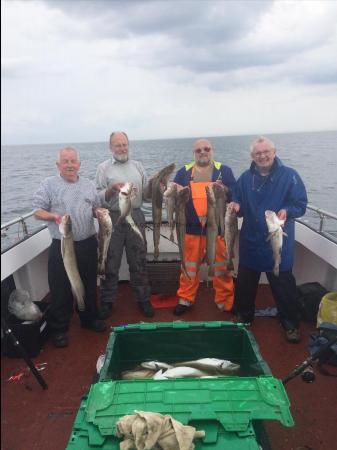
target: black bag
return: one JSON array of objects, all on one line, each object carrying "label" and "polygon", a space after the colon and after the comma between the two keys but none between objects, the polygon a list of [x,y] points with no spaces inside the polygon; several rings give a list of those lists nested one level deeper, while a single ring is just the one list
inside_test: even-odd
[{"label": "black bag", "polygon": [[301,285],[297,286],[297,297],[299,310],[299,314],[301,319],[306,322],[310,322],[316,324],[319,305],[323,296],[328,292],[320,283],[316,282],[309,283],[305,283]]}]

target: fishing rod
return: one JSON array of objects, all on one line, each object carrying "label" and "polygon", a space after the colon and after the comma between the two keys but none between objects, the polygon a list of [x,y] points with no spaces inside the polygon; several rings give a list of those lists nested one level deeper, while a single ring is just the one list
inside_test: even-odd
[{"label": "fishing rod", "polygon": [[300,374],[316,360],[326,352],[335,344],[337,343],[337,336],[335,336],[331,339],[318,350],[305,360],[299,365],[282,380],[282,382],[284,385],[291,380]]},{"label": "fishing rod", "polygon": [[12,343],[26,363],[35,377],[36,379],[43,389],[47,389],[48,386],[44,379],[39,372],[28,355],[25,349],[20,343],[8,325],[5,319],[2,318],[1,321],[3,331],[8,338]]},{"label": "fishing rod", "polygon": [[[165,239],[176,245],[178,247],[179,247],[178,243],[177,243],[174,241],[172,241],[166,236],[161,233],[160,232],[160,236]],[[150,226],[146,224],[146,228],[152,231],[153,231],[153,228]]]}]

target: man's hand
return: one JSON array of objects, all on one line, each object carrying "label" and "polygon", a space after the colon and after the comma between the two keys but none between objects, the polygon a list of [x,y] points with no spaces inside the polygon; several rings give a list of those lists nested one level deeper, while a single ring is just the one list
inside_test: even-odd
[{"label": "man's hand", "polygon": [[50,213],[52,214],[50,220],[55,222],[55,223],[59,225],[60,224],[62,220],[62,216],[56,213]]},{"label": "man's hand", "polygon": [[282,220],[286,221],[287,217],[287,211],[284,209],[282,209],[278,211],[277,216],[280,220]]},{"label": "man's hand", "polygon": [[228,208],[236,213],[238,213],[240,209],[240,204],[235,202],[231,202],[228,204]]},{"label": "man's hand", "polygon": [[105,196],[105,198],[108,202],[115,194],[119,193],[119,192],[124,185],[126,183],[117,182],[119,183],[114,183],[110,184],[106,191]]},{"label": "man's hand", "polygon": [[113,192],[119,192],[124,185],[126,183],[119,182],[118,183],[114,183],[110,185],[108,189],[112,191]]}]

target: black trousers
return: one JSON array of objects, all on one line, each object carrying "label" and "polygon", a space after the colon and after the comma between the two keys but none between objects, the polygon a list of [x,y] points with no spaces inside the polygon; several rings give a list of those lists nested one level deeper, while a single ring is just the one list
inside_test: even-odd
[{"label": "black trousers", "polygon": [[[48,326],[51,332],[65,332],[68,330],[74,307],[74,300],[69,280],[65,270],[61,253],[61,241],[54,238],[49,250],[48,271],[48,278],[51,296],[51,305],[48,311],[47,318]],[[82,324],[86,324],[90,323],[97,318],[97,307],[96,303],[97,297],[97,242],[96,235],[82,241],[74,242],[78,268],[85,290],[85,311],[79,312],[75,301],[75,308],[79,315]]]},{"label": "black trousers", "polygon": [[109,246],[106,265],[106,276],[104,280],[101,280],[101,303],[113,303],[116,299],[118,290],[119,272],[124,249],[125,249],[130,275],[130,284],[137,302],[144,302],[149,301],[151,293],[148,277],[146,262],[146,258],[147,250],[145,234],[145,218],[143,212],[139,209],[134,209],[132,213],[133,220],[143,235],[143,240],[132,228],[129,223],[125,222],[115,225],[120,216],[120,212],[110,212],[110,214],[114,227]]},{"label": "black trousers", "polygon": [[[284,329],[289,330],[299,327],[299,323],[296,294],[296,281],[291,271],[285,271],[279,273],[278,277],[271,272],[266,273],[278,311],[280,321]],[[255,301],[261,272],[239,265],[235,294],[235,303],[237,310],[243,321],[248,322],[253,321],[255,312]]]}]

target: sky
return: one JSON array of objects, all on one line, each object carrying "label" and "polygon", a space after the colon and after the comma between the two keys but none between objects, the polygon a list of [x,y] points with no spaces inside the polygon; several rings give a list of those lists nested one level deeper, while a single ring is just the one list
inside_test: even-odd
[{"label": "sky", "polygon": [[258,1],[194,0],[111,1],[101,0],[1,0],[1,123],[2,145],[106,141],[113,130],[125,130],[132,140],[276,133],[283,132],[333,130],[337,127],[337,0]]}]

